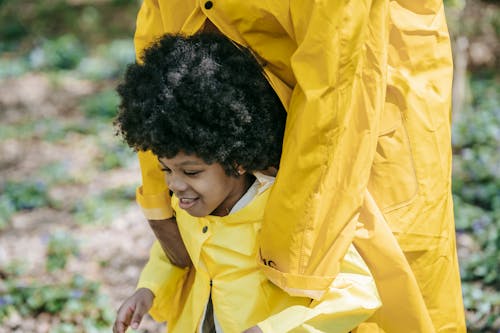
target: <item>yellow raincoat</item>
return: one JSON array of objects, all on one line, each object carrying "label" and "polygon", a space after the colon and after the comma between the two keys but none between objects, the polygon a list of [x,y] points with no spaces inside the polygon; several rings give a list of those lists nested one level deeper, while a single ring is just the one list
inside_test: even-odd
[{"label": "yellow raincoat", "polygon": [[[138,54],[155,39],[165,33],[194,34],[209,20],[221,32],[236,42],[252,49],[288,112],[282,160],[276,184],[270,196],[260,237],[261,252],[265,262],[274,262],[273,267],[261,265],[270,280],[291,294],[319,299],[339,272],[342,256],[353,241],[374,275],[383,304],[372,320],[359,328],[359,332],[464,332],[465,328],[455,243],[451,195],[450,100],[452,69],[450,43],[441,0],[410,1],[406,0],[319,1],[205,0],[145,0],[138,15],[135,43]],[[144,185],[137,190],[137,199],[148,219],[162,219],[172,216],[167,187],[155,157],[149,152],[139,153]]]},{"label": "yellow raincoat", "polygon": [[354,247],[350,246],[340,264],[340,272],[320,300],[313,300],[303,297],[292,297],[269,281],[258,267],[259,251],[257,240],[270,190],[263,191],[239,211],[223,217],[211,216],[200,218],[190,216],[187,212],[178,208],[178,198],[172,198],[181,235],[193,262],[193,268],[183,269],[173,266],[168,260],[158,243],[153,246],[149,260],[142,273],[140,287],[149,288],[156,296],[153,306],[150,312],[157,321],[168,321],[168,333],[197,333],[210,293],[214,311],[223,333],[239,333],[248,328],[258,324],[263,332],[308,332],[343,333],[348,332],[373,314],[381,304],[374,281],[367,267]]}]

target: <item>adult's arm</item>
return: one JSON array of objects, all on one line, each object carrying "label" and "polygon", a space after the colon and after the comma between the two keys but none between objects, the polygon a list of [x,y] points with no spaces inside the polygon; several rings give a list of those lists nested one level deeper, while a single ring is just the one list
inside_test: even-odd
[{"label": "adult's arm", "polygon": [[146,217],[148,218],[149,224],[166,255],[172,264],[181,267],[185,267],[190,266],[191,262],[181,237],[170,203],[170,197],[163,172],[159,169],[157,158],[150,152],[138,152],[143,178],[143,185],[137,189],[136,198]]},{"label": "adult's arm", "polygon": [[276,183],[267,206],[260,241],[264,272],[276,284],[291,294],[319,299],[332,283],[339,270],[342,257],[353,238],[355,227],[366,188],[377,142],[380,115],[384,102],[386,84],[387,4],[386,0],[338,1],[334,0],[316,1],[290,0],[290,12],[297,48],[291,59],[291,67],[297,82],[291,97],[286,125],[282,159]]},{"label": "adult's arm", "polygon": [[[143,212],[145,217],[149,220],[157,221],[169,219],[174,215],[170,203],[170,195],[166,183],[164,173],[159,169],[157,157],[151,151],[139,151],[138,156],[140,164],[142,176],[142,185],[136,190],[136,199]],[[144,50],[165,33],[164,28],[162,15],[157,0],[144,0],[139,11],[137,18],[136,30],[134,37],[134,43],[137,61],[142,62],[141,58]]]},{"label": "adult's arm", "polygon": [[191,260],[181,237],[179,229],[175,217],[163,220],[149,220],[149,224],[166,256],[172,264],[182,268],[187,267],[191,265]]}]

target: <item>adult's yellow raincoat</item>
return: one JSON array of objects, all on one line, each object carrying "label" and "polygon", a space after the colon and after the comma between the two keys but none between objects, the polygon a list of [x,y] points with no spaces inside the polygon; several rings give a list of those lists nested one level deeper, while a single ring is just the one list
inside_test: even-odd
[{"label": "adult's yellow raincoat", "polygon": [[[262,260],[274,262],[273,267],[262,265],[263,270],[271,281],[291,294],[319,299],[338,273],[342,257],[349,245],[353,242],[374,275],[383,304],[370,321],[358,328],[359,332],[464,332],[465,328],[455,243],[451,195],[450,100],[452,69],[450,43],[441,0],[345,0],[272,0],[144,0],[138,16],[135,39],[137,54],[158,37],[166,33],[195,34],[209,21],[221,32],[236,42],[252,49],[288,112],[282,159],[276,184],[270,196],[260,237]],[[169,218],[172,212],[164,178],[151,152],[139,153],[144,185],[137,190],[137,199],[149,219]]]},{"label": "adult's yellow raincoat", "polygon": [[[193,267],[184,269],[173,266],[168,260],[158,242],[153,246],[149,260],[142,273],[139,287],[149,288],[156,296],[150,312],[157,321],[167,321],[169,333],[193,333],[198,331],[210,294],[214,311],[223,333],[240,333],[246,329],[258,324],[263,332],[308,332],[341,333],[348,332],[373,314],[381,304],[373,278],[363,260],[352,245],[348,249],[340,264],[340,272],[321,298],[317,300],[301,297],[292,297],[268,280],[258,267],[259,249],[257,242],[257,236],[263,220],[264,209],[271,190],[267,189],[256,196],[250,203],[240,210],[224,217],[210,216],[199,218],[190,216],[185,210],[175,209],[180,232],[193,263]],[[173,206],[178,209],[178,199],[173,196]]]}]

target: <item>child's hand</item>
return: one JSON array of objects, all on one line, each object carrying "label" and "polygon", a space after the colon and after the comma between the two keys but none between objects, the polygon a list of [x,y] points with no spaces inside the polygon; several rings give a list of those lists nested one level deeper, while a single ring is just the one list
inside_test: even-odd
[{"label": "child's hand", "polygon": [[153,304],[154,294],[148,289],[144,288],[140,288],[122,304],[117,312],[116,320],[113,326],[113,333],[125,333],[129,326],[134,329],[138,328],[143,316],[147,313]]}]

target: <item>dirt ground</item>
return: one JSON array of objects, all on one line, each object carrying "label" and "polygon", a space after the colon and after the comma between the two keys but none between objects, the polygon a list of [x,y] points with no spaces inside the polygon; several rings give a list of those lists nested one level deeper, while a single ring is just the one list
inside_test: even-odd
[{"label": "dirt ground", "polygon": [[[111,307],[116,310],[120,303],[133,292],[141,268],[145,262],[153,237],[145,220],[134,202],[122,211],[117,212],[109,224],[76,224],[69,208],[72,204],[105,189],[139,184],[140,175],[137,162],[127,167],[101,171],[95,169],[93,161],[99,152],[87,135],[76,133],[69,133],[61,140],[50,142],[41,137],[20,132],[18,136],[0,141],[0,184],[10,181],[33,179],[40,167],[51,162],[67,162],[69,175],[81,178],[77,181],[50,187],[48,195],[63,205],[56,208],[46,207],[15,213],[7,227],[0,231],[0,269],[13,261],[22,262],[23,270],[22,281],[27,282],[56,283],[66,280],[77,272],[87,279],[99,282],[101,292],[109,297]],[[14,125],[29,121],[46,120],[62,122],[77,122],[83,119],[78,107],[79,101],[100,89],[95,83],[74,79],[70,75],[54,82],[47,74],[27,74],[20,77],[0,81],[0,124],[5,125]],[[65,269],[56,276],[45,271],[46,248],[48,236],[58,230],[68,232],[79,243],[79,255],[71,257]],[[57,318],[44,315],[34,318],[12,317],[0,327],[0,333],[13,332],[48,332],[57,322]],[[138,332],[165,332],[164,325],[155,324],[150,318],[145,318]],[[112,138],[114,133],[104,133]]]}]

